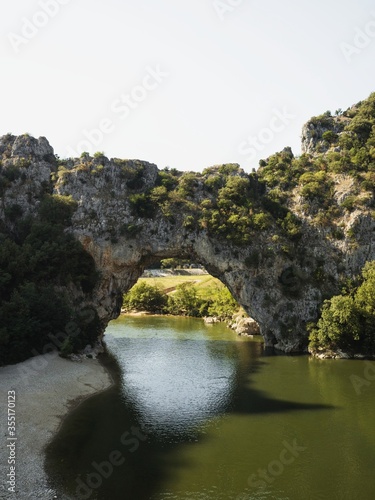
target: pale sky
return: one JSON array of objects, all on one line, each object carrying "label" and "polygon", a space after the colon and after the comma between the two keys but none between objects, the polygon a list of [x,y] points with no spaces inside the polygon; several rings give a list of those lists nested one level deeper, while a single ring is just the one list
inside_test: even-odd
[{"label": "pale sky", "polygon": [[183,170],[200,170],[211,165],[232,162],[238,163],[247,171],[258,167],[258,161],[288,146],[299,155],[301,127],[311,116],[346,107],[368,97],[375,89],[375,4],[369,0],[194,0],[19,0],[12,2],[0,0],[1,9],[0,24],[1,30],[0,53],[1,70],[0,117],[0,135],[7,133],[46,136],[60,158],[86,152],[104,151],[108,157],[135,158]]}]

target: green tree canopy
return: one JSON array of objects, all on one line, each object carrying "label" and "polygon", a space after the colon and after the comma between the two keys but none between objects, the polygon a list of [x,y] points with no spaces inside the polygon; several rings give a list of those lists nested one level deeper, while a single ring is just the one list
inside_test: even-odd
[{"label": "green tree canopy", "polygon": [[149,285],[144,282],[139,282],[126,294],[124,295],[123,304],[124,308],[128,310],[133,310],[146,311],[154,313],[158,313],[163,312],[167,304],[167,296],[157,286]]},{"label": "green tree canopy", "polygon": [[316,325],[310,325],[310,346],[313,350],[340,349],[368,353],[375,353],[375,260],[365,265],[362,272],[360,285],[343,291],[343,294],[335,296],[331,299],[324,302],[322,310],[321,316]]}]

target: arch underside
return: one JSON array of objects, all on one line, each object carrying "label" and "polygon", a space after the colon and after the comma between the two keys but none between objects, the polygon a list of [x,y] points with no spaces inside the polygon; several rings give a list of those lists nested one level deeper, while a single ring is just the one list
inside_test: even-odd
[{"label": "arch underside", "polygon": [[136,238],[122,238],[115,243],[103,240],[96,241],[91,237],[85,236],[81,240],[85,248],[93,256],[101,276],[100,284],[95,291],[94,299],[100,318],[105,325],[120,314],[123,294],[133,286],[146,268],[159,260],[169,258],[190,258],[203,265],[211,275],[219,279],[230,291],[237,301],[251,317],[257,321],[266,344],[288,352],[304,350],[307,346],[306,323],[316,316],[321,298],[319,290],[312,289],[298,277],[290,266],[285,269],[285,262],[277,258],[251,269],[245,263],[248,249],[234,248],[225,243],[212,239],[206,234],[188,233],[179,228],[169,232],[159,226],[157,233],[153,235],[150,220]]}]

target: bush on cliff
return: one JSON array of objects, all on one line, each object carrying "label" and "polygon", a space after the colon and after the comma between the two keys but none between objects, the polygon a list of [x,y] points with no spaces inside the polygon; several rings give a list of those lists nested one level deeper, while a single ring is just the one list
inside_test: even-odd
[{"label": "bush on cliff", "polygon": [[360,352],[366,354],[375,353],[375,260],[364,265],[359,286],[351,286],[349,290],[324,302],[320,319],[316,325],[310,325],[310,349],[315,352],[321,350],[331,350],[335,351],[339,349],[351,352]]}]

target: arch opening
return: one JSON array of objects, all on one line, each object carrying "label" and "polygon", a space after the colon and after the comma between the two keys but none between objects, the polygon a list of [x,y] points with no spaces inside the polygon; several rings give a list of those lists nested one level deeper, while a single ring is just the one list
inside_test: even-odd
[{"label": "arch opening", "polygon": [[236,300],[223,282],[208,273],[204,266],[195,259],[181,259],[175,258],[158,259],[146,269],[133,287],[124,294],[121,313],[167,314],[177,316],[187,316],[201,318],[208,324],[224,322],[238,334],[252,336],[260,334],[259,326],[254,319],[250,318],[246,312]]}]

